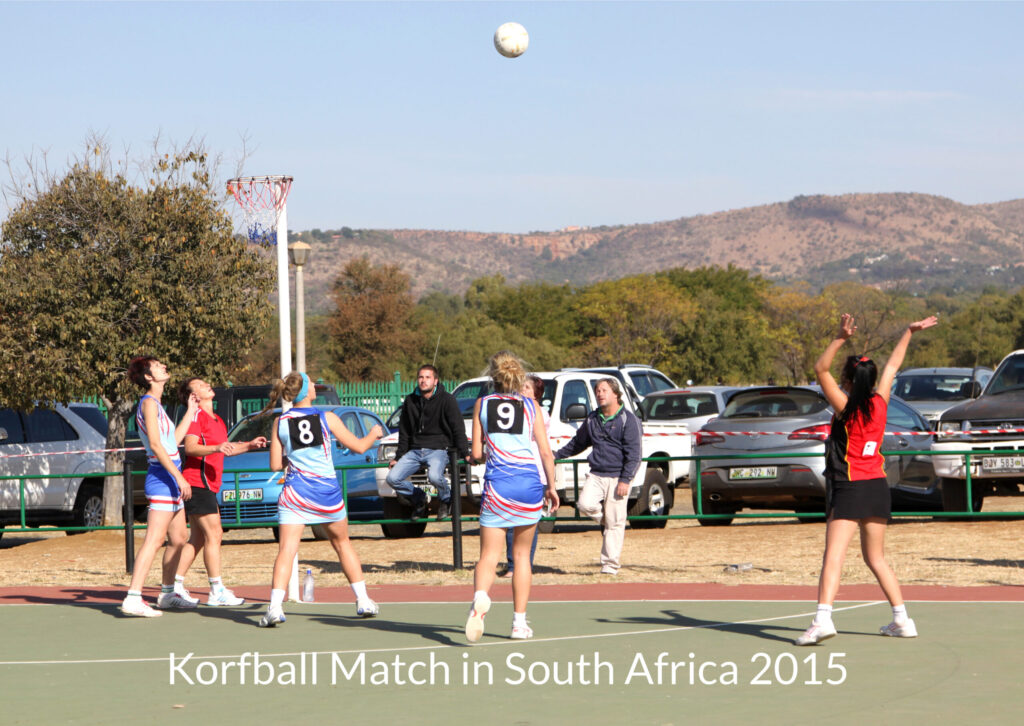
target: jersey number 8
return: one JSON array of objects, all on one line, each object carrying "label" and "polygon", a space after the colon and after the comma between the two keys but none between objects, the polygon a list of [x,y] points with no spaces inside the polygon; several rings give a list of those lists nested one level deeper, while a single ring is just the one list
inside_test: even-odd
[{"label": "jersey number 8", "polygon": [[320,416],[315,414],[288,419],[289,434],[292,450],[305,448],[316,447],[323,445],[323,433],[321,425]]}]

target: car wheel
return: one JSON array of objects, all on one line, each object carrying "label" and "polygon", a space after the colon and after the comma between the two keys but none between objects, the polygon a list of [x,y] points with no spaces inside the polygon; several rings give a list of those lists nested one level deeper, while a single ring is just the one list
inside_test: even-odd
[{"label": "car wheel", "polygon": [[[703,499],[703,514],[734,514],[737,510],[735,507],[718,502],[714,502],[705,496]],[[729,526],[734,519],[730,517],[728,518],[721,518],[709,519],[699,518],[698,521],[701,526]],[[691,493],[694,513],[698,512],[698,502],[695,488]]]},{"label": "car wheel", "polygon": [[[644,484],[638,497],[630,509],[629,515],[649,515],[660,516],[667,515],[671,509],[673,502],[673,491],[668,485],[664,474],[660,468],[649,468],[646,473]],[[630,526],[636,529],[659,528],[666,528],[668,519],[661,520],[639,520],[632,522]]]},{"label": "car wheel", "polygon": [[[940,483],[943,508],[943,512],[967,512],[967,486],[965,480],[949,478],[941,478]],[[974,512],[981,512],[983,504],[984,496],[982,488],[977,482],[972,481],[971,504]]]},{"label": "car wheel", "polygon": [[311,525],[311,530],[315,540],[319,541],[328,540],[329,536],[327,530],[327,526],[323,524],[319,524],[315,525]]},{"label": "car wheel", "polygon": [[[102,526],[104,509],[102,488],[84,484],[80,486],[73,513],[73,525],[77,527],[88,527],[93,528]],[[69,535],[83,534],[83,531],[68,531]]]},{"label": "car wheel", "polygon": [[[426,521],[421,520],[416,522],[400,523],[382,523],[381,526],[384,536],[389,539],[414,538],[422,536],[426,527]],[[404,506],[392,497],[383,497],[383,511],[385,519],[408,519],[411,513],[411,509]]]}]

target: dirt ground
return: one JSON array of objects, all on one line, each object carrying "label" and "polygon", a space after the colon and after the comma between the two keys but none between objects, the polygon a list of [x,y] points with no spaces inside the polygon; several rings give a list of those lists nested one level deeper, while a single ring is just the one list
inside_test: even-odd
[{"label": "dirt ground", "polygon": [[[665,529],[628,529],[619,581],[799,585],[816,584],[823,544],[824,524],[787,519],[737,520],[729,527],[703,527],[693,520],[672,520]],[[904,584],[973,586],[982,585],[1024,586],[1024,520],[994,518],[968,521],[899,518],[888,528],[887,557]],[[60,533],[5,533],[0,541],[0,586],[39,585],[62,586],[102,585],[127,586],[123,531],[106,531],[70,536]],[[479,546],[476,523],[466,523],[463,541],[463,569],[454,569],[452,527],[448,522],[429,525],[422,539],[385,540],[378,525],[351,525],[351,535],[370,585],[389,583],[435,585],[470,584]],[[549,534],[541,534],[536,555],[534,583],[561,584],[610,581],[613,577],[599,574],[600,530],[593,523],[568,520]],[[223,575],[228,586],[268,584],[277,547],[269,528],[228,531],[223,550]],[[329,543],[315,540],[308,529],[299,552],[301,566],[313,568],[320,586],[341,586],[347,583]],[[856,538],[850,549],[842,580],[847,584],[875,582],[861,559]],[[984,511],[1024,511],[1024,498],[986,499]],[[207,586],[205,569],[199,561],[188,575],[187,586],[202,590]],[[674,513],[690,513],[688,490],[679,490]],[[160,575],[155,564],[146,583],[157,584]],[[750,562],[750,569],[731,572],[729,566]],[[570,518],[574,511],[563,507],[559,515]],[[142,533],[137,531],[137,547],[141,545]]]}]

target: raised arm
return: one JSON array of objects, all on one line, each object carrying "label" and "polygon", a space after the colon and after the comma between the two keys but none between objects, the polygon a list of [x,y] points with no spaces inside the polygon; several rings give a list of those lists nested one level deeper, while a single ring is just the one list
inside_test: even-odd
[{"label": "raised arm", "polygon": [[877,393],[888,403],[894,378],[902,365],[913,333],[936,325],[938,321],[937,316],[931,316],[925,319],[911,323],[904,331],[888,359],[880,375],[877,386]]},{"label": "raised arm", "polygon": [[834,411],[839,412],[845,408],[848,398],[831,373],[831,366],[836,354],[856,330],[855,320],[850,314],[842,313],[839,328],[836,336],[830,343],[816,362],[814,367],[816,378],[826,398]]}]

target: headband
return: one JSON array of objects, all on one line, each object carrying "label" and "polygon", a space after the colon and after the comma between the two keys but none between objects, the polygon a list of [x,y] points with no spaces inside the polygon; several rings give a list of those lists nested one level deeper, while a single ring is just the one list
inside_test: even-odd
[{"label": "headband", "polygon": [[303,383],[294,401],[297,403],[305,399],[309,392],[310,384],[308,376],[304,373],[300,372]]}]

